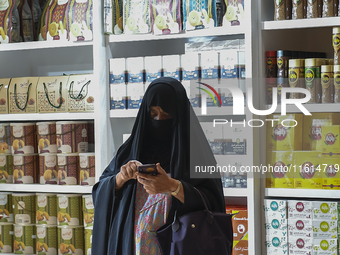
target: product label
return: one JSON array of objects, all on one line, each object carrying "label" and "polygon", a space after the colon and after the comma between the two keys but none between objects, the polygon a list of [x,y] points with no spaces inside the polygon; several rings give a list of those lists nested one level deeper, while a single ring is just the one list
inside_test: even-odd
[{"label": "product label", "polygon": [[309,69],[305,69],[305,76],[306,86],[310,88],[312,87],[315,76],[315,68],[307,68]]},{"label": "product label", "polygon": [[299,69],[297,68],[293,69],[292,68],[289,72],[289,81],[290,87],[296,87],[299,76]]},{"label": "product label", "polygon": [[59,197],[59,207],[64,209],[68,207],[68,198],[66,197]]},{"label": "product label", "polygon": [[23,135],[23,127],[19,127],[13,126],[13,136],[16,137],[22,137]]},{"label": "product label", "polygon": [[338,51],[340,48],[340,38],[339,34],[335,34],[337,35],[333,35],[333,47],[335,51]]},{"label": "product label", "polygon": [[45,163],[46,167],[51,168],[55,167],[56,165],[56,156],[45,156]]},{"label": "product label", "polygon": [[63,228],[61,231],[62,235],[62,239],[67,240],[68,240],[72,239],[73,235],[73,233],[72,228]]},{"label": "product label", "polygon": [[[271,68],[273,64],[273,60],[270,58],[268,58],[267,61],[267,67],[270,68]],[[282,0],[281,1],[282,3]]]},{"label": "product label", "polygon": [[340,74],[335,74],[334,79],[335,90],[336,89],[338,89],[339,91],[340,87]]},{"label": "product label", "polygon": [[282,68],[284,62],[282,58],[278,58],[277,62],[278,68]]},{"label": "product label", "polygon": [[329,87],[330,83],[330,76],[327,74],[322,74],[321,79],[322,87],[326,89]]}]

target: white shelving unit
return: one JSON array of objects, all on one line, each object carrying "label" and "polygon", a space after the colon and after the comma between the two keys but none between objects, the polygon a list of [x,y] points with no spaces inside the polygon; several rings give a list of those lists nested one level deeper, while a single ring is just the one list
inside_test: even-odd
[{"label": "white shelving unit", "polygon": [[0,115],[0,120],[3,121],[44,121],[49,120],[49,121],[70,120],[91,120],[95,119],[95,114],[93,113],[28,113],[26,114],[8,114]]},{"label": "white shelving unit", "polygon": [[227,197],[247,197],[248,192],[247,188],[225,188],[223,190],[224,192],[224,196]]},{"label": "white shelving unit", "polygon": [[17,192],[48,193],[70,193],[87,194],[92,192],[92,186],[69,185],[51,185],[29,184],[0,184],[0,191],[13,192]]},{"label": "white shelving unit", "polygon": [[267,188],[266,187],[265,192],[266,197],[270,197],[291,198],[303,198],[330,199],[340,199],[340,194],[339,190],[333,190],[311,189],[294,189],[272,188]]}]

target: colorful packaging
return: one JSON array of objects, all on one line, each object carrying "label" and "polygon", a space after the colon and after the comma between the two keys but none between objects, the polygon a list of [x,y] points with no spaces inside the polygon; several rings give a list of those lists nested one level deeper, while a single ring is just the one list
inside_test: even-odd
[{"label": "colorful packaging", "polygon": [[268,188],[294,188],[294,170],[292,166],[293,162],[293,152],[286,152],[282,151],[280,152],[276,151],[276,152],[267,151],[267,164],[270,168],[267,173],[266,186]]},{"label": "colorful packaging", "polygon": [[330,220],[336,220],[338,219],[338,215],[337,202],[321,202],[313,201],[313,205],[312,203],[313,209],[313,220],[325,220],[323,219]]},{"label": "colorful packaging", "polygon": [[304,115],[303,120],[303,150],[316,150],[321,151],[323,142],[322,137],[322,127],[336,125],[340,124],[340,113],[312,113],[312,115]]},{"label": "colorful packaging", "polygon": [[20,19],[20,34],[22,38],[23,42],[35,41],[34,40],[34,27],[32,13],[28,3],[27,0],[21,0],[18,6],[18,10]]},{"label": "colorful packaging", "polygon": [[57,144],[57,153],[73,153],[88,152],[88,130],[86,121],[60,121],[56,122]]},{"label": "colorful packaging", "polygon": [[[39,22],[39,26],[37,31],[38,37],[38,41],[44,41],[48,38],[46,38],[47,34],[46,35],[47,31],[48,25],[46,25],[48,21],[47,19],[46,21],[47,14],[50,7],[50,5],[48,4],[44,4],[44,6],[41,5],[41,3],[40,4],[42,12],[41,15]],[[42,1],[40,0],[38,1],[40,2]]]},{"label": "colorful packaging", "polygon": [[86,255],[90,255],[91,254],[92,240],[92,231],[94,231],[90,228],[85,228],[84,231],[85,239],[84,241],[85,249],[84,251]]},{"label": "colorful packaging", "polygon": [[48,153],[55,153],[57,152],[56,133],[56,122],[37,122],[36,125],[37,134],[38,152],[39,154]]},{"label": "colorful packaging", "polygon": [[36,237],[36,228],[34,224],[14,224],[14,237],[13,248],[14,254],[35,254],[36,250],[36,245],[35,241]]},{"label": "colorful packaging", "polygon": [[39,39],[40,40],[54,41],[57,40],[64,41],[68,41],[67,24],[67,17],[68,13],[67,10],[71,1],[72,0],[52,0],[49,5],[46,5],[42,15],[40,32]]},{"label": "colorful packaging", "polygon": [[111,97],[111,110],[120,109],[127,109],[127,85],[123,84],[112,84],[110,85]]},{"label": "colorful packaging", "polygon": [[84,228],[81,226],[71,226],[73,227],[65,226],[59,227],[61,226],[58,227],[58,255],[69,254],[71,253],[75,255],[83,255],[84,253]]},{"label": "colorful packaging", "polygon": [[201,0],[197,1],[183,1],[183,29],[188,31],[193,30],[207,28],[211,28],[215,27],[217,23],[216,10],[216,1],[214,0],[209,1],[205,0]]},{"label": "colorful packaging", "polygon": [[223,26],[230,27],[230,26],[241,25],[243,24],[245,14],[244,13],[244,0],[230,1],[232,0],[225,0],[227,7],[226,12],[223,18]]},{"label": "colorful packaging", "polygon": [[172,1],[166,2],[158,0],[151,0],[150,3],[150,9],[152,33],[155,35],[159,35],[168,34],[178,33],[182,31],[180,1]]},{"label": "colorful packaging", "polygon": [[[0,79],[0,114],[7,114],[8,112],[8,88],[10,83],[10,79]],[[0,36],[0,41],[1,43],[2,36]],[[0,29],[1,31],[1,27]],[[1,137],[1,134],[0,136]],[[0,139],[1,141],[1,138]]]},{"label": "colorful packaging", "polygon": [[13,156],[13,183],[18,184],[31,184],[36,182],[36,171],[38,168],[38,154],[17,154]]},{"label": "colorful packaging", "polygon": [[267,236],[268,235],[273,235],[287,237],[288,229],[288,220],[286,219],[266,219],[265,227]]},{"label": "colorful packaging", "polygon": [[270,235],[266,235],[266,239],[265,243],[267,248],[267,254],[288,254],[288,242],[287,237],[279,237]]},{"label": "colorful packaging", "polygon": [[325,158],[321,157],[322,164],[321,168],[322,188],[325,189],[333,189],[337,190],[340,189],[340,158]]},{"label": "colorful packaging", "polygon": [[289,248],[289,255],[306,254],[312,254],[313,250],[313,238],[305,237],[290,237],[289,240],[288,244]]},{"label": "colorful packaging", "polygon": [[57,196],[54,194],[43,194],[39,193],[36,197],[36,216],[37,224],[40,225],[57,225]]},{"label": "colorful packaging", "polygon": [[141,34],[150,33],[151,31],[151,25],[150,14],[149,1],[145,0],[141,1],[137,0],[126,0],[128,1],[124,1],[123,12],[123,20],[124,34]]},{"label": "colorful packaging", "polygon": [[68,103],[68,112],[94,112],[94,86],[95,86],[92,73],[87,75],[71,75],[68,81],[67,89],[68,93],[67,99]]},{"label": "colorful packaging", "polygon": [[34,224],[36,223],[35,204],[36,195],[33,193],[13,193],[12,196],[13,211],[14,217],[14,223],[17,224]]},{"label": "colorful packaging", "polygon": [[82,208],[82,196],[80,195],[63,195],[59,194],[57,195],[58,207],[58,215],[57,213],[58,226],[77,226],[81,225],[83,221]]},{"label": "colorful packaging", "polygon": [[337,239],[314,239],[313,242],[313,255],[336,255],[338,254],[337,247]]},{"label": "colorful packaging", "polygon": [[39,19],[40,21],[42,11],[40,5],[39,0],[27,0],[32,13],[33,28],[34,34],[34,41],[37,41],[38,39],[39,23]]},{"label": "colorful packaging", "polygon": [[0,226],[0,252],[3,253],[12,253],[13,251],[13,224],[9,223],[2,223]]},{"label": "colorful packaging", "polygon": [[233,240],[236,241],[244,240],[248,240],[248,217],[247,208],[245,207],[234,207],[236,208],[231,208],[231,213],[236,215],[233,215],[232,217],[233,233]]},{"label": "colorful packaging", "polygon": [[58,176],[58,184],[61,185],[77,185],[78,183],[79,160],[79,154],[77,153],[72,153],[68,154],[57,154]]},{"label": "colorful packaging", "polygon": [[88,123],[88,151],[90,152],[94,152],[95,150],[95,131],[94,122],[93,120],[89,120]]},{"label": "colorful packaging", "polygon": [[11,153],[11,141],[10,128],[10,124],[2,123],[0,123],[0,154],[7,154]]},{"label": "colorful packaging", "polygon": [[143,98],[144,92],[144,88],[143,83],[128,83],[127,86],[128,104],[128,109],[139,109]]},{"label": "colorful packaging", "polygon": [[337,220],[313,220],[313,238],[316,239],[328,239],[337,238],[338,233],[337,232],[338,224]]},{"label": "colorful packaging", "polygon": [[287,201],[283,200],[279,200],[265,199],[264,202],[264,207],[265,215],[266,219],[286,219],[287,217]]},{"label": "colorful packaging", "polygon": [[36,139],[35,134],[36,136],[36,128],[35,123],[11,123],[10,126],[11,141],[12,147],[12,153],[13,155],[18,154],[26,154],[35,153],[37,152]]},{"label": "colorful packaging", "polygon": [[294,164],[297,168],[294,174],[294,188],[313,189],[322,189],[321,170],[321,153],[317,151],[293,151]]},{"label": "colorful packaging", "polygon": [[0,4],[0,9],[2,10],[0,16],[0,20],[3,20],[2,21],[0,25],[0,44],[5,44],[13,42],[19,42],[23,39],[20,36],[20,21],[19,14],[17,8],[17,1],[20,1],[18,0],[10,0],[6,1],[2,1]]},{"label": "colorful packaging", "polygon": [[1,216],[0,222],[3,223],[3,222],[8,223],[13,223],[13,214],[12,197],[12,193],[7,193],[1,192],[0,195],[0,218]]},{"label": "colorful packaging", "polygon": [[57,184],[58,177],[57,164],[57,155],[56,153],[52,154],[49,153],[39,154],[39,174],[38,179],[40,184]]},{"label": "colorful packaging", "polygon": [[291,219],[290,219],[288,219],[288,233],[289,237],[313,237],[313,233],[312,220]]},{"label": "colorful packaging", "polygon": [[303,220],[307,219],[311,220],[312,219],[312,215],[313,207],[312,202],[308,201],[288,200],[288,219],[298,219]]},{"label": "colorful packaging", "polygon": [[37,87],[37,112],[42,113],[64,112],[68,112],[68,90],[67,83],[68,85],[69,76],[60,76],[40,77]]},{"label": "colorful packaging", "polygon": [[115,59],[110,59],[110,84],[120,83],[124,83],[125,82],[124,77],[125,79],[124,74],[126,67],[126,59],[124,58],[113,58]]},{"label": "colorful packaging", "polygon": [[146,76],[147,82],[151,82],[156,79],[161,77],[161,74],[162,60],[161,56],[146,56],[148,57],[144,57],[145,67],[146,72]]},{"label": "colorful packaging", "polygon": [[322,128],[322,142],[323,140],[322,147],[322,154],[332,156],[336,155],[340,155],[340,142],[339,137],[340,129],[340,125],[335,125],[331,126],[327,126]]},{"label": "colorful packaging", "polygon": [[123,1],[121,0],[114,0],[116,1],[112,1],[112,6],[114,11],[112,12],[113,16],[112,15],[113,26],[114,24],[113,30],[114,34],[122,34],[123,32]]},{"label": "colorful packaging", "polygon": [[84,225],[85,228],[93,227],[94,219],[94,207],[93,202],[92,195],[83,195],[82,198],[83,211]]},{"label": "colorful packaging", "polygon": [[91,185],[91,186],[95,184],[95,153],[80,153],[79,156],[79,171],[80,169],[79,176],[79,184],[82,185]]},{"label": "colorful packaging", "polygon": [[13,183],[13,156],[10,154],[0,154],[0,183]]},{"label": "colorful packaging", "polygon": [[92,11],[93,7],[93,0],[70,0],[65,14],[66,16],[66,25],[69,41],[91,41],[93,38],[93,15]]},{"label": "colorful packaging", "polygon": [[12,78],[10,84],[8,93],[9,97],[9,113],[36,113],[36,88],[39,78],[40,77],[28,77],[24,78]]},{"label": "colorful packaging", "polygon": [[37,254],[53,255],[57,255],[58,251],[58,245],[57,243],[58,239],[58,235],[57,226],[55,225],[37,225],[36,228],[36,250]]}]

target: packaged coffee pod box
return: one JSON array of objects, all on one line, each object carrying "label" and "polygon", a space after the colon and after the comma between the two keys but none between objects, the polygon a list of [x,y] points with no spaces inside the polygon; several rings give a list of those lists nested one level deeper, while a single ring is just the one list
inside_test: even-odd
[{"label": "packaged coffee pod box", "polygon": [[288,233],[289,237],[313,237],[313,233],[312,220],[294,219],[288,219]]},{"label": "packaged coffee pod box", "polygon": [[287,201],[283,200],[267,199],[265,199],[264,202],[264,207],[265,215],[266,219],[286,219],[287,217]]},{"label": "packaged coffee pod box", "polygon": [[299,219],[303,220],[307,219],[312,220],[313,208],[312,202],[311,201],[295,200],[288,200],[288,219]]},{"label": "packaged coffee pod box", "polygon": [[266,188],[294,188],[294,178],[293,155],[293,151],[267,151],[267,164],[269,167],[266,178]]},{"label": "packaged coffee pod box", "polygon": [[42,113],[65,112],[69,109],[67,107],[68,102],[67,91],[67,87],[69,76],[63,76],[40,77],[37,87],[37,112]]},{"label": "packaged coffee pod box", "polygon": [[289,254],[297,255],[298,254],[312,254],[313,250],[313,238],[309,237],[290,237],[288,242],[289,250]]},{"label": "packaged coffee pod box", "polygon": [[313,255],[334,255],[338,254],[338,252],[337,239],[313,239]]},{"label": "packaged coffee pod box", "polygon": [[[10,82],[11,79],[0,79],[0,114],[7,114],[8,112],[8,90]],[[1,35],[0,37],[1,39]]]},{"label": "packaged coffee pod box", "polygon": [[36,113],[36,87],[40,77],[26,77],[24,78],[12,78],[10,83],[8,96],[9,104],[9,113]]},{"label": "packaged coffee pod box", "polygon": [[340,190],[340,157],[335,156],[331,158],[327,158],[327,155],[326,157],[322,157],[321,160],[325,162],[327,164],[323,164],[322,167],[321,177],[322,179],[322,188],[325,189],[329,189]]},{"label": "packaged coffee pod box", "polygon": [[68,112],[94,112],[94,96],[95,86],[93,76],[92,74],[83,75],[70,75],[68,82],[67,88],[67,92]]},{"label": "packaged coffee pod box", "polygon": [[150,2],[151,26],[153,35],[161,35],[177,33],[181,32],[181,1],[175,1],[171,4],[165,4],[162,2],[153,1],[155,2]]},{"label": "packaged coffee pod box", "polygon": [[110,84],[124,83],[125,82],[124,77],[125,65],[126,59],[124,58],[113,58],[115,59],[110,59]]},{"label": "packaged coffee pod box", "polygon": [[123,7],[123,20],[124,34],[141,34],[150,33],[151,31],[150,9],[148,1],[140,1],[128,0],[123,2],[124,6]]},{"label": "packaged coffee pod box", "polygon": [[325,157],[340,157],[340,142],[339,138],[340,132],[340,125],[334,125],[332,126],[327,126],[322,128],[322,142],[323,140],[322,147],[322,155]]},{"label": "packaged coffee pod box", "polygon": [[286,237],[279,237],[271,235],[266,235],[266,239],[265,243],[267,250],[267,254],[288,254],[288,238]]},{"label": "packaged coffee pod box", "polygon": [[313,238],[316,239],[328,239],[337,238],[338,233],[337,232],[338,224],[337,220],[313,220]]},{"label": "packaged coffee pod box", "polygon": [[338,218],[338,211],[337,202],[329,202],[325,201],[321,202],[313,201],[313,205],[312,203],[313,209],[313,220],[324,220],[322,219],[331,220],[337,220]]},{"label": "packaged coffee pod box", "polygon": [[216,0],[211,1],[182,1],[183,7],[183,29],[187,31],[194,30],[198,29],[211,28],[215,27],[217,22],[216,9]]}]

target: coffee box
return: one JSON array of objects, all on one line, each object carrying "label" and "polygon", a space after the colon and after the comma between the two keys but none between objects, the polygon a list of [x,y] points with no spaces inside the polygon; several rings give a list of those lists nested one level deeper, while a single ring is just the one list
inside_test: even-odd
[{"label": "coffee box", "polygon": [[337,255],[337,239],[314,239],[313,242],[313,255]]},{"label": "coffee box", "polygon": [[9,104],[9,113],[37,113],[36,102],[36,87],[39,81],[39,77],[25,77],[23,78],[12,78],[10,83],[8,96]]},{"label": "coffee box", "polygon": [[303,255],[308,255],[312,254],[313,248],[313,238],[305,237],[290,237],[289,240],[288,244],[289,248],[289,255],[298,255],[296,254]]},{"label": "coffee box", "polygon": [[287,237],[279,237],[268,235],[267,234],[265,243],[267,250],[267,254],[288,254],[288,242]]},{"label": "coffee box", "polygon": [[315,150],[322,151],[322,129],[324,126],[339,125],[340,123],[340,113],[312,113],[312,115],[304,115],[303,120],[303,150]]},{"label": "coffee box", "polygon": [[0,114],[7,114],[8,112],[8,90],[10,82],[11,79],[0,79]]},{"label": "coffee box", "polygon": [[319,202],[313,201],[313,220],[325,220],[323,219],[332,220],[337,220],[338,218],[338,206],[337,208],[338,203],[336,202]]},{"label": "coffee box", "polygon": [[265,199],[264,202],[264,207],[265,215],[266,219],[286,219],[287,217],[287,201],[283,200],[277,200]]},{"label": "coffee box", "polygon": [[236,214],[232,216],[233,234],[233,238],[235,241],[244,240],[248,240],[248,219],[247,208],[245,207],[240,207],[234,206],[236,207],[227,207],[226,209],[227,213],[229,213]]},{"label": "coffee box", "polygon": [[289,237],[313,237],[313,233],[312,220],[308,220],[292,219],[288,219],[288,233]]},{"label": "coffee box", "polygon": [[308,201],[289,200],[288,203],[288,219],[299,219],[301,220],[308,219],[312,220],[312,208],[313,210],[312,202]]},{"label": "coffee box", "polygon": [[340,157],[334,157],[330,158],[322,157],[321,159],[322,163],[321,166],[321,170],[322,188],[325,189],[332,189],[336,190],[340,189]]},{"label": "coffee box", "polygon": [[143,98],[144,92],[144,90],[143,83],[128,83],[127,88],[128,105],[128,109],[139,109]]},{"label": "coffee box", "polygon": [[[288,220],[286,219],[266,219],[265,227],[266,229],[266,234],[268,235],[276,231],[280,231],[287,232],[288,222]],[[284,235],[283,233],[282,235]]]},{"label": "coffee box", "polygon": [[185,55],[182,55],[182,59],[183,75],[183,80],[197,80],[198,78],[198,53],[196,52],[186,52]]},{"label": "coffee box", "polygon": [[66,112],[67,112],[67,102],[68,97],[67,90],[67,84],[70,76],[52,76],[50,77],[40,77],[39,81],[37,85],[37,112],[40,113]]},{"label": "coffee box", "polygon": [[321,153],[317,151],[293,151],[294,166],[296,166],[296,171],[294,174],[294,188],[313,189],[321,189],[322,187],[320,169],[321,157]]},{"label": "coffee box", "polygon": [[337,220],[313,220],[313,238],[318,239],[328,239],[337,238],[337,232],[338,224]]},{"label": "coffee box", "polygon": [[112,110],[119,109],[127,109],[127,86],[123,83],[121,84],[112,84],[110,85],[111,95],[110,102],[111,100],[111,105],[110,109]]},{"label": "coffee box", "polygon": [[67,86],[67,94],[68,92],[67,101],[67,106],[68,112],[94,112],[94,93],[96,84],[95,83],[93,74],[84,74],[82,75],[70,75]]},{"label": "coffee box", "polygon": [[126,59],[124,58],[116,58],[114,59],[110,59],[110,84],[124,83],[125,81],[124,77],[124,73],[126,65],[125,66]]},{"label": "coffee box", "polygon": [[293,152],[289,151],[267,151],[267,165],[269,165],[271,169],[267,172],[266,187],[269,188],[294,188],[294,168],[292,167],[293,161]]},{"label": "coffee box", "polygon": [[142,71],[144,68],[144,62],[142,57],[135,57],[131,58],[127,58],[127,69],[129,73],[129,83],[139,83],[143,81],[142,72]]},{"label": "coffee box", "polygon": [[334,155],[340,155],[340,142],[339,138],[340,130],[340,125],[335,125],[331,126],[327,126],[322,128],[322,151],[323,155],[331,156]]},{"label": "coffee box", "polygon": [[162,59],[161,56],[149,56],[144,58],[146,74],[146,80],[147,82],[151,82],[158,78],[162,77],[161,76]]},{"label": "coffee box", "polygon": [[235,255],[248,255],[248,241],[244,240],[240,240],[242,241],[234,241],[233,250],[232,254]]},{"label": "coffee box", "polygon": [[273,115],[268,119],[273,119],[276,121],[267,121],[267,150],[277,151],[281,151],[302,150],[302,141],[303,119],[303,114],[290,114],[283,116],[277,115]]},{"label": "coffee box", "polygon": [[162,57],[164,72],[164,76],[167,77],[171,77],[175,79],[179,80],[179,74],[180,62],[179,55],[166,55]]}]

